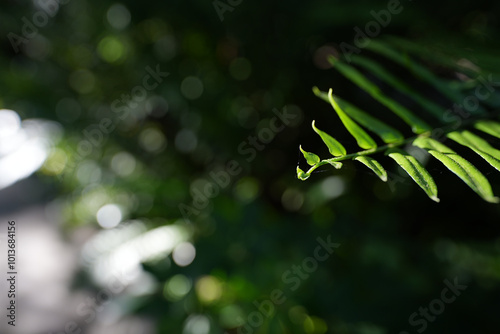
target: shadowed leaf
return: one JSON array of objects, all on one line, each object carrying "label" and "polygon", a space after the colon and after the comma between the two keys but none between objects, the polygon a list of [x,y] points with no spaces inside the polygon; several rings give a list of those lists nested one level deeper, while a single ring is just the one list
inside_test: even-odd
[{"label": "shadowed leaf", "polygon": [[[466,96],[459,91],[460,90],[453,89],[451,84],[439,78],[425,67],[412,60],[409,56],[396,51],[384,43],[372,40],[366,48],[383,55],[404,67],[409,68],[414,75],[432,86],[453,102],[462,103]],[[474,110],[470,110],[472,114],[481,115],[486,113],[485,109],[480,106]]]},{"label": "shadowed leaf", "polygon": [[377,63],[365,57],[353,55],[351,56],[352,62],[363,67],[378,77],[378,78],[409,96],[423,108],[436,118],[446,122],[453,122],[448,118],[443,118],[444,110],[441,106],[425,98],[409,86],[402,80],[393,75]]},{"label": "shadowed leaf", "polygon": [[430,131],[432,128],[421,119],[413,114],[412,112],[395,101],[385,96],[375,84],[370,81],[355,68],[335,59],[336,58],[330,57],[329,60],[336,69],[347,78],[369,94],[375,99],[385,106],[397,115],[411,127],[413,132],[418,134]]}]

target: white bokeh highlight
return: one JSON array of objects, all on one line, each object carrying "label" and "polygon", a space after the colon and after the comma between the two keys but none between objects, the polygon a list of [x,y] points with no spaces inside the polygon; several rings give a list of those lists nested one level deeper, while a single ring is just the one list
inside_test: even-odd
[{"label": "white bokeh highlight", "polygon": [[173,249],[172,257],[175,263],[179,266],[183,267],[187,266],[192,263],[196,255],[196,250],[194,246],[194,245],[189,242],[183,242],[176,246],[174,250]]},{"label": "white bokeh highlight", "polygon": [[101,207],[96,214],[96,218],[99,225],[104,228],[109,229],[117,226],[121,222],[122,218],[122,211],[117,205],[113,204],[108,204]]}]

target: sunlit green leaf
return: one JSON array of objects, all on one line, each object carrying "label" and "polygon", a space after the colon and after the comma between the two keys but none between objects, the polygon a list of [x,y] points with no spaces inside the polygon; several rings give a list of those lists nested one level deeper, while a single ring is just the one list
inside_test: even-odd
[{"label": "sunlit green leaf", "polygon": [[491,146],[487,141],[473,133],[469,131],[465,130],[466,131],[462,131],[462,135],[471,143],[477,148],[482,151],[486,153],[499,160],[500,160],[500,150],[497,149]]},{"label": "sunlit green leaf", "polygon": [[334,156],[342,156],[346,154],[346,151],[343,145],[341,144],[335,139],[328,134],[318,129],[315,125],[315,121],[313,119],[312,126],[314,130],[321,138],[328,148],[330,153]]},{"label": "sunlit green leaf", "polygon": [[300,150],[303,154],[304,158],[305,158],[307,163],[312,166],[315,165],[320,162],[320,159],[316,154],[304,151],[300,145]]},{"label": "sunlit green leaf", "polygon": [[431,138],[419,137],[412,143],[414,145],[427,150],[430,154],[443,163],[448,169],[454,173],[467,184],[467,185],[484,199],[489,202],[497,203],[500,200],[494,196],[490,184],[484,175],[473,165],[468,161],[460,156],[447,146]]},{"label": "sunlit green leaf", "polygon": [[324,160],[327,162],[335,168],[338,169],[339,169],[344,165],[340,162],[339,162],[328,160]]},{"label": "sunlit green leaf", "polygon": [[380,163],[374,159],[368,156],[358,156],[353,160],[356,160],[362,163],[373,171],[382,181],[386,182],[387,180],[387,173],[386,171]]},{"label": "sunlit green leaf", "polygon": [[[404,140],[404,136],[400,132],[372,116],[346,101],[333,94],[331,95],[344,112],[357,122],[377,135],[386,143],[395,143]],[[320,91],[317,87],[313,87],[313,93],[330,104],[330,101],[327,93]]]},{"label": "sunlit green leaf", "polygon": [[393,148],[387,151],[386,154],[397,162],[408,174],[426,193],[433,201],[439,202],[437,186],[434,180],[430,174],[420,163],[417,159],[410,155],[406,152],[400,149]]},{"label": "sunlit green leaf", "polygon": [[307,174],[297,166],[297,175],[298,179],[302,180],[306,180],[308,179],[310,175]]},{"label": "sunlit green leaf", "polygon": [[356,139],[358,146],[364,149],[370,149],[378,147],[373,139],[358,125],[343,111],[336,101],[332,98],[332,91],[330,88],[329,92],[329,96],[330,102],[332,106],[335,110],[346,128],[352,136]]},{"label": "sunlit green leaf", "polygon": [[448,134],[447,136],[458,143],[471,149],[479,155],[491,165],[495,168],[500,171],[500,151],[494,148],[487,142],[483,139],[468,131],[464,131],[460,132],[455,131]]},{"label": "sunlit green leaf", "polygon": [[500,123],[488,120],[482,120],[484,121],[479,121],[474,124],[475,128],[488,134],[495,137],[500,138]]}]

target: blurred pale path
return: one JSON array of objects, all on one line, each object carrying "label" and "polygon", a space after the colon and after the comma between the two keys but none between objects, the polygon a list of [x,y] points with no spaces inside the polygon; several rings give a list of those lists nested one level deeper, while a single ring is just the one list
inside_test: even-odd
[{"label": "blurred pale path", "polygon": [[[346,161],[342,169],[321,167],[306,183],[296,178],[296,167],[309,168],[298,147],[327,158],[330,151],[311,127],[313,119],[318,127],[345,145],[346,152],[357,152],[356,142],[331,105],[313,95],[312,86],[332,93],[410,137],[412,128],[331,66],[327,56],[354,53],[351,65],[382,93],[422,117],[419,102],[354,61],[354,56],[374,62],[414,91],[446,110],[469,100],[451,101],[428,81],[370,47],[393,35],[420,46],[407,57],[444,83],[451,82],[467,96],[474,93],[474,77],[457,72],[457,65],[473,64],[494,74],[492,81],[499,82],[500,47],[498,43],[500,3],[483,0],[431,2],[426,0],[320,1],[173,0],[140,2],[131,0],[0,0],[0,334],[249,334],[373,334],[416,333],[421,328],[407,319],[421,308],[439,304],[444,279],[469,286],[435,321],[424,322],[428,333],[498,333],[500,282],[500,208],[466,193],[467,186],[430,157],[427,167],[439,187],[440,204],[432,202],[388,156],[375,156],[391,173],[385,183],[356,161]],[[18,326],[10,329],[5,316],[6,223],[16,220],[19,251]],[[342,245],[324,262],[314,257],[318,238]],[[476,167],[486,172],[496,194],[500,193],[500,174],[481,160]],[[500,149],[500,139],[490,138],[490,145]],[[476,161],[475,152],[456,149]],[[282,290],[286,301],[272,297]],[[500,107],[497,100],[487,110]]]},{"label": "blurred pale path", "polygon": [[[43,206],[37,205],[16,210],[0,217],[0,244],[2,259],[0,268],[3,278],[7,270],[6,256],[7,221],[16,220],[16,230],[17,243],[16,247],[17,277],[16,312],[17,316],[15,329],[5,321],[0,322],[1,333],[46,333],[50,330],[59,326],[61,321],[70,317],[71,308],[67,307],[75,299],[71,295],[69,289],[75,266],[76,252],[62,239],[57,225],[50,221]],[[1,279],[0,298],[2,305],[2,318],[4,318],[7,291],[6,280]]]},{"label": "blurred pale path", "polygon": [[2,321],[0,321],[0,334],[59,334],[68,323],[78,322],[82,324],[82,333],[97,334],[111,333],[122,334],[133,334],[138,333],[151,334],[155,333],[152,322],[139,317],[116,318],[120,313],[112,303],[105,305],[103,311],[97,314],[96,320],[84,327],[79,308],[97,293],[91,291],[72,289],[72,283],[81,262],[81,250],[84,240],[89,238],[93,231],[86,229],[78,229],[72,233],[70,240],[65,240],[61,230],[61,216],[60,207],[55,202],[47,204],[34,204],[33,201],[42,201],[43,187],[36,178],[32,177],[0,191],[0,257],[0,272],[2,276],[0,283],[0,302],[3,308],[8,303],[7,296],[8,286],[4,277],[7,272],[7,231],[8,221],[16,220],[16,250],[17,275],[16,298],[16,327],[9,326],[4,319],[6,311],[2,311]]}]

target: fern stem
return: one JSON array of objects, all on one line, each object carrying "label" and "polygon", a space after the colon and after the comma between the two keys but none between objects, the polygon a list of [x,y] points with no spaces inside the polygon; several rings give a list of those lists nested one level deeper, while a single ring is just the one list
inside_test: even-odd
[{"label": "fern stem", "polygon": [[[369,155],[385,151],[391,148],[398,147],[406,144],[411,143],[416,139],[420,137],[430,137],[432,132],[428,131],[423,133],[403,140],[398,142],[386,144],[386,145],[371,149],[361,151],[354,153],[348,154],[341,156],[322,160],[318,163],[310,168],[304,175],[309,176],[317,168],[327,164],[331,164],[334,165],[334,163],[350,159],[353,159],[359,156]],[[452,125],[445,126],[441,128],[443,131],[441,135],[444,139],[448,133],[455,131],[462,128],[465,128],[469,125],[476,122],[478,118],[470,118],[472,119],[462,120],[462,121],[459,127]]]},{"label": "fern stem", "polygon": [[369,155],[388,150],[388,149],[401,146],[414,141],[417,137],[425,137],[430,135],[430,132],[425,132],[425,133],[412,137],[396,143],[392,143],[382,146],[345,155],[328,159],[323,160],[318,163],[310,168],[305,174],[308,176],[316,169],[324,165],[342,161],[355,158],[359,156]]}]

